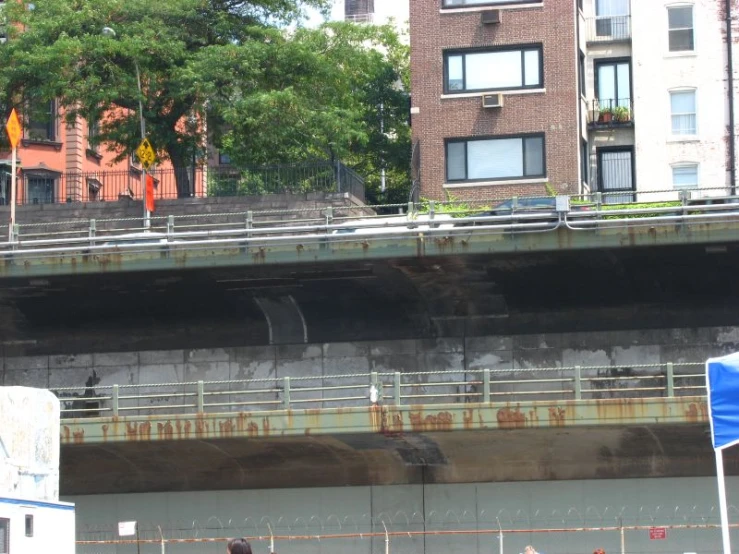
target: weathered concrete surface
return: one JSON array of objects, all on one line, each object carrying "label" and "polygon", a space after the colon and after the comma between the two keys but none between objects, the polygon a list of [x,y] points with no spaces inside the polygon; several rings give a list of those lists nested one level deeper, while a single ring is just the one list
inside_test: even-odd
[{"label": "weathered concrete surface", "polygon": [[[478,369],[513,370],[509,373],[496,374],[495,379],[520,378],[515,370],[548,367],[601,366],[600,370],[584,370],[583,377],[612,376],[615,371],[634,377],[623,386],[637,386],[640,378],[660,373],[662,368],[639,368],[634,366],[674,362],[676,374],[702,373],[702,367],[684,367],[680,363],[704,363],[707,358],[739,351],[739,327],[702,327],[689,329],[670,328],[621,331],[554,333],[478,337],[318,343],[314,344],[205,349],[147,350],[135,352],[110,352],[28,356],[5,355],[1,360],[2,382],[6,385],[26,385],[47,388],[78,388],[64,393],[82,395],[93,371],[99,380],[92,388],[114,385],[138,385],[202,381],[219,381],[292,377],[324,377],[309,383],[294,382],[294,387],[338,384],[331,376],[397,371],[407,374],[419,372],[448,371],[446,376],[406,375],[404,381],[418,383],[417,394],[432,393],[426,383],[440,380],[469,381],[479,379]],[[177,386],[166,389],[141,387],[135,391],[140,394],[169,393],[172,400],[149,401],[153,407],[181,401],[183,390]],[[584,392],[584,398],[609,398],[612,392],[605,387],[594,393]],[[445,394],[465,392],[455,385],[433,388],[434,393]],[[530,374],[534,378],[572,376],[553,372]],[[342,384],[370,385],[366,377],[357,377],[355,381],[342,380]],[[501,385],[494,390],[505,392],[521,385]],[[262,400],[280,400],[279,394],[264,394]],[[352,404],[339,402],[331,406],[347,406]],[[312,398],[320,397],[320,393],[312,393]]]},{"label": "weathered concrete surface", "polygon": [[155,273],[134,273],[0,281],[0,354],[75,354],[96,352],[217,348],[280,344],[475,337],[589,331],[638,330],[739,325],[739,255],[708,253],[704,248],[624,249],[609,251],[504,254],[421,260],[390,260],[349,263],[268,266]]},{"label": "weathered concrete surface", "polygon": [[[545,480],[614,479],[642,477],[709,476],[716,470],[706,424],[655,425],[632,426],[558,427],[552,428],[410,433],[358,433],[283,437],[237,438],[118,442],[65,445],[62,451],[62,494],[92,494],[130,492],[176,491],[425,483],[460,483]],[[727,456],[727,473],[739,476],[739,455],[729,452]]]},{"label": "weathered concrete surface", "polygon": [[30,500],[57,501],[59,497],[59,472],[60,440],[58,432],[60,417],[60,403],[56,396],[47,390],[35,389],[27,387],[0,387],[0,495],[8,497]]}]

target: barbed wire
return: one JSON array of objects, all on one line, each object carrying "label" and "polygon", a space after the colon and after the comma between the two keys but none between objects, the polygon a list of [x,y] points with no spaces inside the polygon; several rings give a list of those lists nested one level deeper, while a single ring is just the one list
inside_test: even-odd
[{"label": "barbed wire", "polygon": [[[504,529],[508,532],[527,530],[544,532],[560,529],[572,529],[632,526],[679,525],[698,526],[715,525],[720,521],[718,507],[693,505],[681,506],[656,505],[652,506],[605,506],[567,507],[544,510],[507,509],[471,511],[467,510],[431,510],[425,514],[417,511],[384,511],[373,515],[368,513],[345,515],[266,516],[254,516],[226,518],[214,515],[204,519],[181,520],[166,522],[138,522],[140,540],[180,540],[235,536],[288,538],[309,536],[381,533],[386,529],[393,534],[437,530],[469,529],[473,525],[477,528]],[[79,525],[77,535],[79,541],[102,541],[118,539],[117,523],[93,525]],[[739,507],[729,505],[729,520],[739,518]]]}]

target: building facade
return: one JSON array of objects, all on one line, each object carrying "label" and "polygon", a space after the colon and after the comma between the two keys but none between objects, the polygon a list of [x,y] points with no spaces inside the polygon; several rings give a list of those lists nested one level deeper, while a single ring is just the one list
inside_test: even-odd
[{"label": "building facade", "polygon": [[430,198],[484,198],[545,193],[547,184],[564,194],[578,191],[578,172],[577,65],[574,3],[567,1],[539,1],[420,0],[411,4],[410,23],[411,34],[412,112],[415,170],[420,177],[421,195]]},{"label": "building facade", "polygon": [[605,192],[605,201],[636,199],[645,201],[675,198],[674,191],[690,190],[692,197],[725,195],[733,186],[730,146],[736,134],[730,132],[728,92],[728,57],[725,20],[725,2],[715,0],[630,2],[626,0],[586,0],[583,4],[579,19],[581,55],[585,75],[582,97],[587,118],[584,149],[583,181],[585,190]]},{"label": "building facade", "polygon": [[723,0],[657,0],[645,2],[618,0],[420,0],[411,5],[412,122],[416,152],[414,158],[422,196],[430,198],[490,198],[558,192],[571,194],[601,192],[606,202],[676,198],[676,191],[693,190],[692,197],[724,195],[734,190],[735,130],[731,133],[729,63],[726,20],[732,20],[731,5]]}]

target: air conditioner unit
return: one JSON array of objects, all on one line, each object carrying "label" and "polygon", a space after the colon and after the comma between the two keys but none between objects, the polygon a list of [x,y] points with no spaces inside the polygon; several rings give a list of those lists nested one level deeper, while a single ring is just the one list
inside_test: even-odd
[{"label": "air conditioner unit", "polygon": [[481,13],[481,22],[483,25],[498,24],[501,22],[501,15],[500,10],[494,9],[496,10],[487,10]]},{"label": "air conditioner unit", "polygon": [[482,104],[483,108],[502,108],[504,103],[503,98],[503,94],[499,93],[494,94],[486,94],[482,96]]}]

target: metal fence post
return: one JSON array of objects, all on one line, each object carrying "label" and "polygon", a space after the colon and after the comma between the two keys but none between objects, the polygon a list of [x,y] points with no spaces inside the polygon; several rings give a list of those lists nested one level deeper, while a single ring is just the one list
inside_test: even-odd
[{"label": "metal fence post", "polygon": [[204,413],[204,381],[197,381],[197,413]]},{"label": "metal fence post", "polygon": [[574,389],[575,400],[582,400],[582,389],[581,370],[581,366],[575,366]]},{"label": "metal fence post", "polygon": [[401,397],[401,373],[396,371],[394,374],[394,404],[400,407],[402,398]]},{"label": "metal fence post", "polygon": [[286,409],[290,409],[291,397],[291,392],[290,377],[286,375],[283,379],[283,407]]},{"label": "metal fence post", "polygon": [[114,384],[112,388],[112,411],[113,417],[117,417],[119,414],[119,384]]},{"label": "metal fence post", "polygon": [[326,225],[332,225],[334,217],[333,212],[333,207],[330,206],[326,208],[326,212],[325,216],[326,220]]},{"label": "metal fence post", "polygon": [[168,216],[167,225],[167,234],[171,236],[174,232],[175,226],[175,222],[174,215],[170,215]]},{"label": "metal fence post", "polygon": [[96,220],[94,219],[90,219],[89,222],[89,237],[92,243],[92,241],[96,236]]},{"label": "metal fence post", "polygon": [[491,401],[491,387],[490,389],[491,381],[491,374],[490,369],[483,369],[483,402],[488,403]]},{"label": "metal fence post", "polygon": [[674,366],[671,362],[666,364],[666,379],[667,397],[670,398],[674,397]]}]

